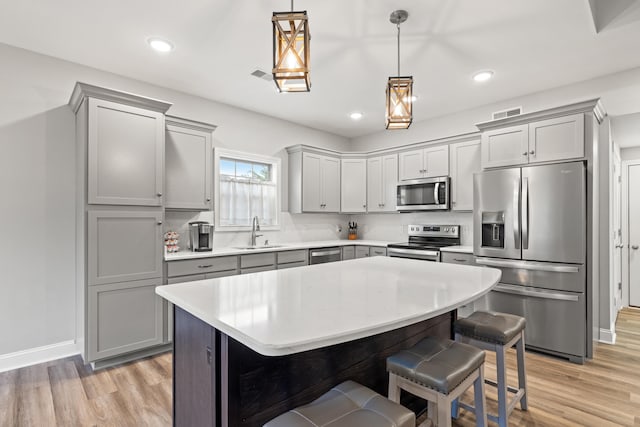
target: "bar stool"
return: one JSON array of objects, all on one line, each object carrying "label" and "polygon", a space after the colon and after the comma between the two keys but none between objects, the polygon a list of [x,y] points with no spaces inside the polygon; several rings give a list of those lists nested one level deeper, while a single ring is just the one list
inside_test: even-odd
[{"label": "bar stool", "polygon": [[352,381],[347,381],[340,384],[309,404],[291,410],[266,423],[263,427],[382,427],[415,427],[416,419],[413,412],[397,403],[393,402],[364,386]]},{"label": "bar stool", "polygon": [[428,417],[434,425],[441,427],[451,427],[451,408],[452,402],[468,389],[473,383],[476,421],[476,426],[486,426],[487,420],[485,409],[484,380],[484,365],[485,353],[472,346],[446,339],[430,337],[424,339],[411,348],[400,352],[387,359],[387,369],[389,373],[389,400],[399,403],[401,390],[409,392],[428,401]]},{"label": "bar stool", "polygon": [[[524,337],[525,321],[523,317],[503,313],[482,311],[478,311],[465,318],[460,318],[454,324],[455,337],[456,341],[470,344],[482,349],[496,352],[497,381],[485,380],[487,384],[497,387],[498,391],[498,415],[487,414],[489,419],[498,423],[500,427],[506,427],[508,423],[508,418],[519,401],[522,410],[527,410],[526,376],[525,367],[525,342]],[[518,375],[518,389],[507,385],[507,380],[505,358],[506,350],[514,346],[516,344]],[[472,406],[456,401],[451,409],[455,418],[458,414],[458,405],[464,409],[473,410]],[[507,401],[507,391],[515,394],[512,400]]]}]

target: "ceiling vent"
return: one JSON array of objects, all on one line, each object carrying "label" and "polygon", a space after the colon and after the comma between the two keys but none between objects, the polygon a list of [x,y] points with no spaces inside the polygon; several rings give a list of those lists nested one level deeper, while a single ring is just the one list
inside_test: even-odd
[{"label": "ceiling vent", "polygon": [[512,108],[492,113],[492,120],[495,120],[507,118],[515,116],[522,114],[522,107],[515,107],[513,108]]},{"label": "ceiling vent", "polygon": [[264,80],[269,81],[273,81],[273,77],[271,73],[268,73],[259,69],[257,69],[251,73],[251,75]]}]

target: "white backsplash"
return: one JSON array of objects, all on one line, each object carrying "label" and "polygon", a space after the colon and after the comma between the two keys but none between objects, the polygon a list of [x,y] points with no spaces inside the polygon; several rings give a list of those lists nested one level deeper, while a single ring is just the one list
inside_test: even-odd
[{"label": "white backsplash", "polygon": [[[358,215],[323,214],[291,214],[287,212],[280,212],[281,229],[276,231],[261,231],[262,236],[257,239],[259,246],[268,240],[270,244],[346,239],[349,220],[358,223],[358,239],[400,242],[407,240],[407,226],[411,224],[424,224],[461,225],[461,245],[473,245],[472,212],[441,212],[376,214]],[[187,250],[188,240],[188,223],[194,221],[204,221],[213,223],[213,212],[166,211],[165,216],[165,232],[169,230],[176,231],[180,234],[179,245],[181,251]],[[245,246],[250,244],[250,231],[216,231],[214,233],[214,248]]]},{"label": "white backsplash", "polygon": [[358,225],[358,237],[361,239],[400,242],[407,240],[407,226],[411,224],[458,225],[461,225],[461,245],[473,245],[473,217],[471,212],[420,212],[418,213],[401,213],[354,215],[350,216],[349,221],[355,221]]},{"label": "white backsplash", "polygon": [[[257,239],[259,246],[267,240],[271,244],[295,242],[316,241],[346,239],[348,216],[336,214],[291,214],[287,212],[281,212],[280,216],[281,228],[276,231],[261,231],[262,236]],[[179,241],[180,251],[187,250],[188,240],[188,223],[194,221],[205,221],[213,224],[213,212],[165,211],[165,231],[177,231],[180,235]],[[250,231],[216,231],[214,233],[214,248],[250,245]]]}]

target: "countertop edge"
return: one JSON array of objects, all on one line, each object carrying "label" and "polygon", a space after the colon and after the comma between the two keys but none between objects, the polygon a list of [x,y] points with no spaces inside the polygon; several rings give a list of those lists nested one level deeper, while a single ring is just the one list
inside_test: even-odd
[{"label": "countertop edge", "polygon": [[276,247],[258,248],[249,250],[243,249],[238,249],[233,247],[214,249],[213,251],[199,252],[184,251],[173,253],[164,253],[164,261],[168,262],[175,261],[194,259],[241,255],[260,253],[278,252],[294,250],[309,249],[334,246],[371,246],[384,247],[393,242],[369,240],[337,240],[333,241],[298,242],[294,243],[284,243]]}]

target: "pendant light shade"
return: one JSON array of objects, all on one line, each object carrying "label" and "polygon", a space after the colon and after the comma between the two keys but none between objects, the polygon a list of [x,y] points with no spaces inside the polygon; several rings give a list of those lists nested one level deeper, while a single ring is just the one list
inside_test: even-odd
[{"label": "pendant light shade", "polygon": [[390,21],[397,25],[397,46],[398,58],[397,56],[398,73],[396,77],[389,77],[386,92],[386,129],[394,130],[399,129],[408,129],[412,122],[413,99],[413,76],[400,76],[400,24],[406,21],[408,17],[408,12],[403,10],[395,10],[390,17]]},{"label": "pendant light shade", "polygon": [[400,129],[406,129],[411,125],[412,121],[413,89],[413,79],[410,75],[409,77],[389,77],[386,92],[386,128],[391,130]]},{"label": "pendant light shade", "polygon": [[310,38],[307,11],[294,12],[292,3],[292,12],[274,12],[272,17],[273,31],[273,68],[272,73],[275,84],[280,92],[309,92],[311,85],[310,79],[309,52]]}]

